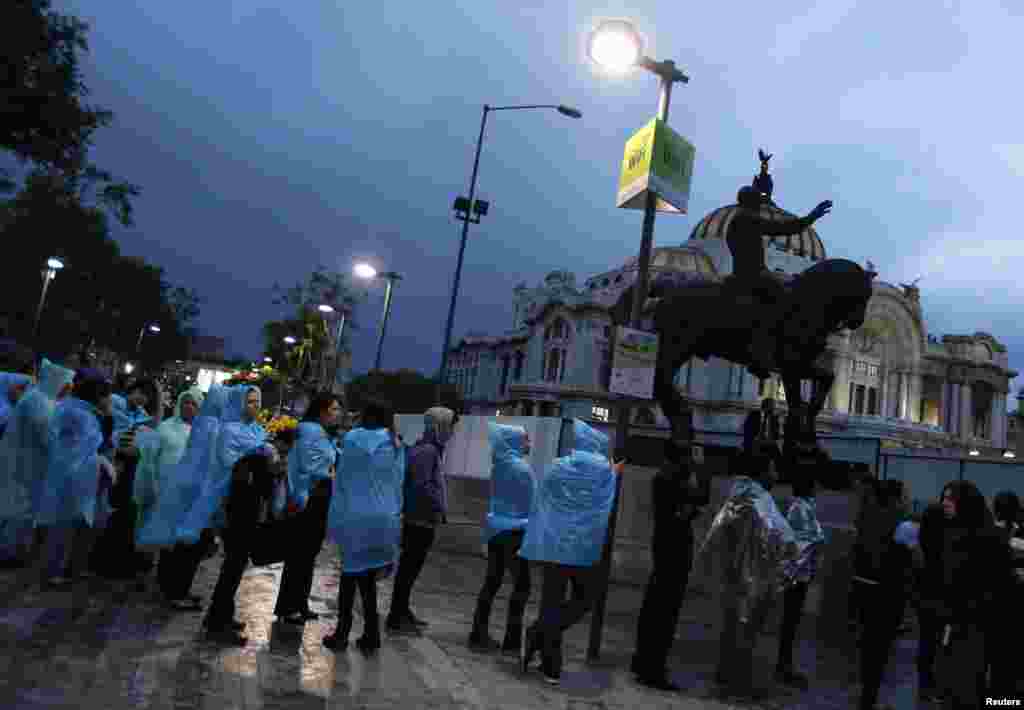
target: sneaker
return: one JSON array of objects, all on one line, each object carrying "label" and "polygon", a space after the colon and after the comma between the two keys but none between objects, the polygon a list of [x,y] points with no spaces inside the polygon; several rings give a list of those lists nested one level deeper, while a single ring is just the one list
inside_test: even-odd
[{"label": "sneaker", "polygon": [[303,618],[307,621],[312,621],[320,619],[320,614],[309,609],[306,609],[300,612]]},{"label": "sneaker", "polygon": [[348,638],[343,638],[335,632],[324,637],[322,640],[323,645],[329,649],[336,652],[346,650],[348,646]]},{"label": "sneaker", "polygon": [[425,628],[429,626],[429,622],[421,619],[415,615],[411,610],[406,613],[406,619],[416,626],[421,628]]},{"label": "sneaker", "polygon": [[546,683],[553,686],[557,686],[560,685],[560,672],[545,668],[542,665],[541,672],[542,676]]},{"label": "sneaker", "polygon": [[525,639],[521,660],[521,669],[524,674],[528,672],[533,659],[540,652],[540,641],[539,636],[535,630],[531,628],[526,631]]}]

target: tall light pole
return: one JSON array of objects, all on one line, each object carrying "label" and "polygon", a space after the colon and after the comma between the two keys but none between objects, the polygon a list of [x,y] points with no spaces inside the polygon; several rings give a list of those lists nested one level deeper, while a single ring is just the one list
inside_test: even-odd
[{"label": "tall light pole", "polygon": [[442,345],[442,353],[438,384],[444,383],[447,375],[448,352],[451,336],[465,250],[470,222],[479,223],[481,217],[486,216],[489,208],[489,202],[476,200],[476,183],[482,146],[488,114],[493,111],[536,109],[555,109],[562,115],[577,119],[583,115],[579,110],[565,105],[534,105],[492,106],[484,104],[483,111],[470,182],[468,198],[457,197],[453,206],[456,213],[456,219],[463,221],[463,226],[444,337]]},{"label": "tall light pole", "polygon": [[[690,79],[675,67],[674,60],[654,61],[643,54],[643,40],[633,25],[625,21],[618,20],[601,23],[589,37],[588,55],[594,63],[611,72],[624,73],[636,67],[644,68],[658,76],[660,86],[657,118],[667,123],[672,90],[674,83],[687,83]],[[616,501],[611,512],[601,564],[601,574],[603,585],[599,583],[593,611],[587,657],[590,661],[599,659],[612,556],[622,484],[620,476],[616,476]],[[653,191],[647,190],[638,261],[638,272],[632,298],[629,327],[640,329],[643,304],[649,289],[649,274],[657,201]],[[618,408],[615,437],[615,457],[623,458],[627,443],[631,414],[631,408],[626,404]]]},{"label": "tall light pole", "polygon": [[60,259],[56,257],[50,257],[46,263],[46,268],[42,270],[43,284],[40,299],[35,316],[32,334],[32,344],[34,349],[37,349],[37,340],[40,322],[50,282],[54,279],[58,271],[64,268],[64,262]]},{"label": "tall light pole", "polygon": [[403,278],[399,273],[393,271],[379,272],[369,264],[361,263],[355,266],[354,271],[357,276],[367,279],[381,278],[386,280],[384,311],[379,333],[374,369],[380,372],[382,357],[383,345],[392,305],[393,289],[395,283]]},{"label": "tall light pole", "polygon": [[[285,376],[282,370],[282,375],[278,411],[278,415],[282,414],[283,402],[285,395]],[[291,335],[283,337],[283,342],[287,345],[289,349],[296,344],[297,340]],[[284,357],[287,361],[287,350]],[[301,361],[299,364],[301,372]]]},{"label": "tall light pole", "polygon": [[135,349],[137,356],[140,351],[143,339],[147,331],[156,334],[161,333],[161,328],[157,325],[152,324],[148,325],[144,325],[140,330]]}]

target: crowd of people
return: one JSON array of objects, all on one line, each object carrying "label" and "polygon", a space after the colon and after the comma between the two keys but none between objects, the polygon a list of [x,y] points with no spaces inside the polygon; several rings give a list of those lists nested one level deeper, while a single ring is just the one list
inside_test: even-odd
[{"label": "crowd of people", "polygon": [[[408,444],[395,432],[396,413],[386,401],[369,401],[351,427],[342,425],[342,401],[330,392],[313,395],[298,427],[270,437],[258,421],[262,393],[250,385],[181,391],[165,417],[165,396],[153,382],[135,381],[118,392],[102,372],[71,369],[43,360],[37,376],[0,372],[0,557],[7,566],[35,566],[46,585],[58,587],[95,573],[155,585],[169,608],[184,612],[205,609],[191,588],[200,565],[223,544],[223,562],[203,622],[208,635],[227,643],[246,644],[245,625],[235,617],[235,596],[249,562],[284,562],[274,613],[282,623],[301,625],[319,616],[308,605],[317,557],[328,537],[337,544],[340,560],[337,627],[322,642],[336,653],[349,647],[357,589],[363,611],[363,629],[354,646],[367,655],[380,649],[377,581],[393,575],[393,594],[384,627],[391,633],[416,633],[429,624],[413,612],[411,593],[449,508],[442,464],[458,415],[443,406],[427,410],[421,438]],[[974,708],[981,697],[1012,695],[1019,680],[1009,649],[1019,644],[1021,625],[1013,603],[1024,585],[1019,501],[1011,493],[997,495],[991,512],[979,490],[970,482],[953,481],[920,517],[909,516],[899,482],[866,480],[857,522],[853,584],[861,628],[860,710],[876,709],[886,664],[908,604],[918,612],[920,632],[918,663],[921,698]],[[793,498],[781,509],[771,493],[781,460],[769,444],[771,427],[750,429],[734,483],[702,542],[695,539],[692,524],[710,501],[708,484],[697,479],[690,450],[668,441],[664,466],[652,480],[654,509],[653,567],[638,620],[632,672],[644,686],[675,692],[667,663],[694,558],[711,557],[721,586],[722,624],[716,681],[733,693],[752,694],[756,646],[777,603],[782,609],[775,679],[803,690],[811,683],[794,662],[794,646],[825,536],[816,516],[814,476],[793,476]],[[525,672],[535,665],[552,685],[562,677],[562,636],[588,613],[602,581],[597,574],[623,463],[611,460],[607,435],[575,419],[571,447],[538,477],[529,464],[531,440],[524,427],[490,423],[492,493],[483,530],[488,559],[467,642],[474,651],[516,653]],[[507,575],[514,581],[501,643],[491,637],[491,608]],[[532,588],[531,573],[540,573],[540,613],[531,626],[524,619]]]}]

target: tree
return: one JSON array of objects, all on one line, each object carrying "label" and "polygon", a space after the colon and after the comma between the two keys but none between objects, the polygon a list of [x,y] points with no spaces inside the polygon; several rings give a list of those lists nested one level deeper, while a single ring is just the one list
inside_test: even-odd
[{"label": "tree", "polygon": [[[419,372],[411,370],[400,370],[396,371],[374,371],[356,378],[349,383],[346,391],[347,407],[351,410],[360,411],[369,398],[380,398],[393,404],[397,412],[403,414],[421,414],[431,407],[438,405],[437,390],[437,383]],[[461,413],[464,408],[464,403],[455,385],[445,384],[441,386],[440,404]]]}]

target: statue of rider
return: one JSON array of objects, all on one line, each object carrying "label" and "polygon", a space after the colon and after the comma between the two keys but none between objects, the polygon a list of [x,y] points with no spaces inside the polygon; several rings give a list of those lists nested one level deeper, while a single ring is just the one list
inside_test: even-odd
[{"label": "statue of rider", "polygon": [[776,367],[777,330],[782,315],[779,308],[784,292],[780,276],[768,270],[765,258],[765,247],[763,237],[788,236],[802,232],[831,210],[832,201],[823,201],[805,217],[779,221],[762,216],[761,207],[771,198],[759,189],[770,185],[767,169],[767,158],[761,151],[762,171],[754,185],[741,187],[736,198],[739,206],[727,230],[726,241],[733,258],[733,287],[752,296],[757,306],[759,322],[755,322],[752,334],[750,372],[758,378],[767,379]]}]

